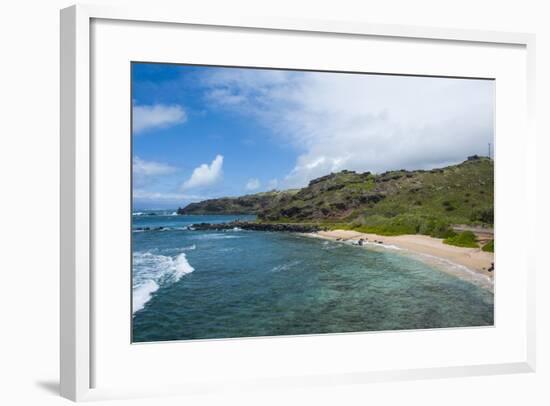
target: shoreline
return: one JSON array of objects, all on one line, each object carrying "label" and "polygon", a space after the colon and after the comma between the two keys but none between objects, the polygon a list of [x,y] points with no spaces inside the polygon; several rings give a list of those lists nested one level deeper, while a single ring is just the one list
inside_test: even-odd
[{"label": "shoreline", "polygon": [[393,246],[412,254],[420,254],[426,261],[435,265],[444,265],[446,263],[450,265],[457,265],[464,268],[471,273],[488,281],[491,289],[494,281],[494,271],[490,272],[488,270],[494,262],[494,253],[485,252],[478,248],[470,248],[460,247],[444,244],[442,239],[432,237],[423,235],[410,235],[386,236],[349,230],[332,230],[328,231],[320,231],[302,234],[311,237],[334,241],[349,242],[357,244],[361,238],[366,241],[369,246],[379,246],[389,248]]}]

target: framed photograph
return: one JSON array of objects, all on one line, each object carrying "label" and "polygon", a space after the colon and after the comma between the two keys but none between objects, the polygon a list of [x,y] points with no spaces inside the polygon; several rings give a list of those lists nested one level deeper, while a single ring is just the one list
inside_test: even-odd
[{"label": "framed photograph", "polygon": [[223,389],[292,386],[525,372],[535,368],[533,222],[536,209],[533,177],[533,35],[339,22],[254,19],[233,21],[220,17],[194,18],[180,10],[164,14],[154,10],[75,6],[61,11],[61,233],[61,395],[76,400],[205,392]]}]

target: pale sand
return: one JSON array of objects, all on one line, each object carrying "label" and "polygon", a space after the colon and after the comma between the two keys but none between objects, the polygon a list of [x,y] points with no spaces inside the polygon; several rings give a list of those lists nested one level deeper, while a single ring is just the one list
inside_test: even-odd
[{"label": "pale sand", "polygon": [[435,238],[423,235],[415,235],[383,236],[347,230],[334,230],[330,231],[321,231],[307,235],[330,240],[342,239],[342,241],[357,241],[360,239],[366,239],[371,243],[377,241],[381,241],[383,245],[392,245],[411,252],[424,254],[449,261],[453,263],[458,264],[487,277],[492,281],[495,273],[488,271],[494,261],[494,253],[485,252],[478,248],[470,248],[458,247],[444,244],[442,239]]}]

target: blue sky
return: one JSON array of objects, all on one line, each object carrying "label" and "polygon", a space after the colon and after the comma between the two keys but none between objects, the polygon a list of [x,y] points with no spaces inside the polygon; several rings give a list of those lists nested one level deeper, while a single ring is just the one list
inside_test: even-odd
[{"label": "blue sky", "polygon": [[372,75],[190,66],[183,65],[132,63],[133,136],[133,199],[135,208],[173,208],[208,198],[240,195],[274,189],[282,189],[305,186],[311,179],[342,169],[378,172],[390,169],[426,169],[463,161],[470,154],[486,154],[488,142],[493,142],[494,81]]}]

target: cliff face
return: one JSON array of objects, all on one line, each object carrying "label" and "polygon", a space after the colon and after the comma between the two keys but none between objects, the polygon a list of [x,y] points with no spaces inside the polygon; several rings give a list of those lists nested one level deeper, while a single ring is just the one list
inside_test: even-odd
[{"label": "cliff face", "polygon": [[392,223],[392,227],[400,230],[422,232],[421,227],[435,227],[442,224],[493,224],[493,161],[488,158],[473,156],[463,163],[438,169],[409,171],[404,170],[390,171],[381,174],[359,173],[348,171],[333,173],[311,181],[308,186],[299,190],[280,192],[270,192],[233,198],[214,199],[191,204],[177,212],[181,214],[208,214],[245,213],[256,214],[260,220],[270,222],[296,222],[347,223],[374,228]]}]

